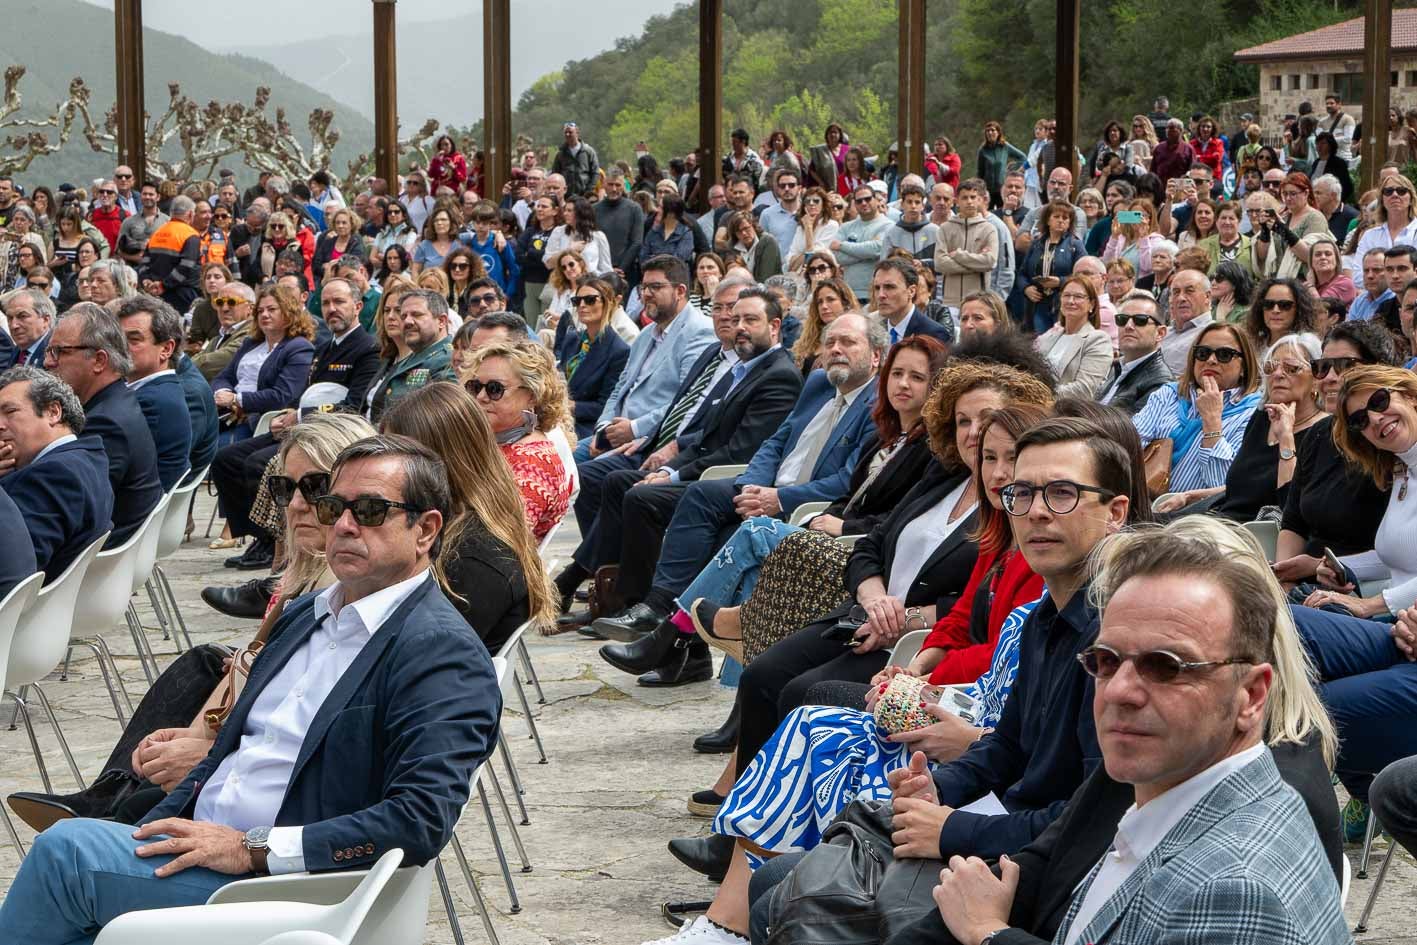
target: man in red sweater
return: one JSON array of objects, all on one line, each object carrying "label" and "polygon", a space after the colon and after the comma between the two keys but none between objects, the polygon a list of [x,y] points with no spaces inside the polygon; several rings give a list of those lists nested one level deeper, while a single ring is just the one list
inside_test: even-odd
[{"label": "man in red sweater", "polygon": [[117,202],[117,190],[113,180],[102,180],[95,185],[95,199],[89,214],[89,221],[103,234],[110,247],[116,247],[118,235],[123,221],[130,215]]}]

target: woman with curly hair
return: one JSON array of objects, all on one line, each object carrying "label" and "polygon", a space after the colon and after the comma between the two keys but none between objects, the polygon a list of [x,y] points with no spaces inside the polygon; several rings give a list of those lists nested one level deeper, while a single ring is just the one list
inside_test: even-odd
[{"label": "woman with curly hair", "polygon": [[224,417],[223,445],[250,437],[264,412],[287,407],[295,402],[306,383],[314,352],[315,325],[295,289],[268,283],[257,290],[254,314],[256,326],[225,368],[211,383],[217,408]]},{"label": "woman with curly hair", "polygon": [[815,368],[826,326],[843,313],[859,311],[859,307],[854,293],[840,276],[822,278],[813,285],[802,327],[802,331],[792,349],[793,358],[801,368],[804,378]]},{"label": "woman with curly hair", "polygon": [[1302,282],[1293,278],[1272,278],[1264,281],[1256,293],[1245,320],[1244,326],[1258,350],[1262,350],[1286,335],[1317,331],[1319,313],[1317,300],[1312,290]]},{"label": "woman with curly hair", "polygon": [[462,317],[466,317],[470,302],[468,297],[473,282],[486,277],[486,270],[481,256],[466,246],[458,246],[449,252],[444,258],[442,269],[449,283],[446,294],[450,308]]}]

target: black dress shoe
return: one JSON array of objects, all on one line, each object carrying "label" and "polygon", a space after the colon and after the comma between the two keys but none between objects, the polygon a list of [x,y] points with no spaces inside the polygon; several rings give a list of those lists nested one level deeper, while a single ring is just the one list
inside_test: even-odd
[{"label": "black dress shoe", "polygon": [[270,569],[274,561],[275,542],[268,538],[263,537],[252,542],[238,560],[234,567],[238,570],[246,571],[253,570],[266,570]]},{"label": "black dress shoe", "polygon": [[214,609],[225,615],[242,619],[259,619],[264,618],[277,578],[256,578],[235,587],[208,586],[202,589],[201,594],[203,600]]},{"label": "black dress shoe", "polygon": [[54,795],[31,792],[18,792],[7,797],[9,805],[24,822],[40,833],[59,820],[78,818],[110,818],[117,809],[142,783],[133,775],[118,771],[111,771],[103,774],[85,790],[69,795]]},{"label": "black dress shoe", "polygon": [[639,677],[637,681],[640,686],[655,688],[662,687],[672,687],[710,680],[714,671],[711,653],[706,643],[698,637],[679,634],[679,638],[661,663]]},{"label": "black dress shoe", "polygon": [[606,641],[610,639],[598,630],[594,628],[593,624],[586,624],[577,627],[576,632],[583,638],[599,641]]},{"label": "black dress shoe", "polygon": [[[659,623],[651,633],[645,635],[635,642],[626,644],[614,643],[601,647],[599,653],[602,658],[616,668],[636,676],[655,669],[670,656],[679,638],[689,639],[672,624],[666,620]],[[599,620],[591,627],[598,630]]]},{"label": "black dress shoe", "polygon": [[632,644],[656,629],[656,628],[668,615],[660,613],[643,602],[632,606],[622,613],[614,617],[597,619],[593,623],[594,628],[610,639]]},{"label": "black dress shoe", "polygon": [[736,701],[726,721],[714,732],[706,733],[695,739],[692,746],[695,752],[709,754],[723,754],[732,752],[736,748],[739,726],[739,708]]},{"label": "black dress shoe", "polygon": [[696,838],[677,838],[668,842],[669,852],[684,865],[716,882],[721,882],[731,864],[735,843],[732,837],[714,834],[706,837]]}]

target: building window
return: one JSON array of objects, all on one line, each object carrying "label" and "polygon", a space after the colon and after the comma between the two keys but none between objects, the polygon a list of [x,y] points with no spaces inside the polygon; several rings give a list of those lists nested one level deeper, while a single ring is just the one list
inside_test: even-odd
[{"label": "building window", "polygon": [[1290,90],[1297,90],[1301,88],[1301,76],[1297,74],[1291,74],[1289,77],[1289,82],[1288,86]]},{"label": "building window", "polygon": [[1390,85],[1395,88],[1399,86],[1399,73],[1393,70],[1390,74]]},{"label": "building window", "polygon": [[1314,90],[1320,88],[1320,75],[1316,74],[1311,74],[1307,76],[1307,89]]},{"label": "building window", "polygon": [[1280,75],[1275,75],[1270,78],[1270,91],[1282,91],[1283,77]]},{"label": "building window", "polygon": [[1406,80],[1405,84],[1409,87],[1417,87],[1417,70],[1406,70]]},{"label": "building window", "polygon": [[1362,73],[1349,73],[1332,75],[1331,90],[1344,102],[1358,102],[1362,100],[1363,92]]}]

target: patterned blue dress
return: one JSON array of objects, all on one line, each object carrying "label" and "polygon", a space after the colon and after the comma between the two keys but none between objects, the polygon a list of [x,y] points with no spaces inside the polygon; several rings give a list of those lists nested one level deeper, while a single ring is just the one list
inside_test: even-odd
[{"label": "patterned blue dress", "polygon": [[[806,706],[793,709],[735,784],[714,820],[713,833],[743,838],[762,848],[779,854],[810,849],[818,845],[823,831],[852,800],[889,799],[888,773],[909,764],[909,747],[887,741],[869,712],[838,707]],[[1014,608],[1001,628],[990,668],[966,691],[981,704],[980,728],[995,726],[1016,677],[1020,633],[1024,622],[1039,600]],[[755,869],[762,861],[750,853],[750,862]]]}]

